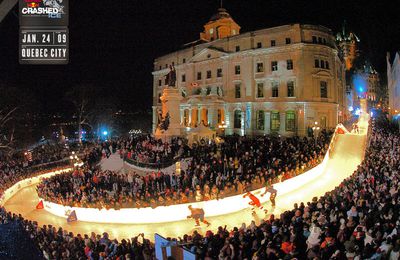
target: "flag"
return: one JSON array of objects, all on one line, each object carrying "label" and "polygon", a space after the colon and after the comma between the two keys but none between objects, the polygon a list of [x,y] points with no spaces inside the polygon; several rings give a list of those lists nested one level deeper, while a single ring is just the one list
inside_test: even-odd
[{"label": "flag", "polygon": [[344,130],[342,128],[338,128],[337,131],[338,134],[345,134]]},{"label": "flag", "polygon": [[44,209],[44,205],[42,200],[37,204],[36,209]]},{"label": "flag", "polygon": [[77,221],[77,217],[76,212],[74,209],[67,218],[67,222],[69,223],[72,222]]}]

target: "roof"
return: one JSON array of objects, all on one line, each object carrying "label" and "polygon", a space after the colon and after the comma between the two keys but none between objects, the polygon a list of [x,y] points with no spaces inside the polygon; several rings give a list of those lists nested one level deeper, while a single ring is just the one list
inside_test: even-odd
[{"label": "roof", "polygon": [[213,15],[210,19],[210,21],[214,21],[224,18],[232,18],[229,13],[228,13],[226,9],[222,8],[219,8],[217,13]]}]

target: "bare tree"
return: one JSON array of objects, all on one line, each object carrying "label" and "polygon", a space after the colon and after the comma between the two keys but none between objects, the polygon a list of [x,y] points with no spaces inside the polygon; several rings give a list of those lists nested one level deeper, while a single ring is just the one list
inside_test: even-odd
[{"label": "bare tree", "polygon": [[91,115],[90,109],[91,93],[90,91],[91,87],[90,85],[79,85],[67,93],[67,98],[71,101],[75,108],[75,115],[77,120],[78,130],[78,139],[80,144],[82,141],[82,134],[83,126],[86,125],[92,128],[91,124],[89,119]]},{"label": "bare tree", "polygon": [[15,127],[14,123],[10,128],[10,122],[11,124],[14,119],[13,114],[19,108],[17,107],[14,108],[9,110],[4,109],[0,111],[0,150],[7,150],[12,151],[13,149],[13,145],[15,140],[14,137]]}]

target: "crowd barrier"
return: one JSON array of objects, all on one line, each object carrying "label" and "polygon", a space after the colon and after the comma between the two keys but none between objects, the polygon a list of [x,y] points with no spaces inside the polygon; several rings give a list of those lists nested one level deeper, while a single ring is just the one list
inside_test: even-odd
[{"label": "crowd barrier", "polygon": [[52,171],[22,180],[18,182],[6,190],[4,192],[0,198],[0,206],[4,206],[4,204],[18,192],[23,189],[32,185],[37,184],[44,178],[46,178],[63,173],[67,172],[72,170],[73,168],[69,167],[65,167],[67,168],[64,168]]},{"label": "crowd barrier", "polygon": [[[67,218],[74,210],[79,221],[102,223],[135,224],[160,223],[178,221],[186,219],[189,214],[188,206],[191,205],[196,208],[203,208],[207,217],[222,215],[240,211],[249,207],[249,199],[242,196],[245,194],[241,194],[220,199],[167,206],[159,206],[155,208],[148,207],[144,208],[123,208],[118,210],[112,209],[102,209],[73,207],[65,206],[43,200],[45,210],[54,215],[65,218]],[[301,187],[309,182],[314,180],[322,175],[329,159],[330,148],[328,150],[323,160],[319,165],[300,175],[273,185],[277,191],[278,197]],[[0,202],[3,203],[14,194],[25,187],[38,183],[40,179],[65,172],[66,170],[62,170],[44,174],[37,177],[30,178],[19,182],[6,191]],[[258,196],[262,204],[269,200],[269,193],[264,196]],[[266,189],[264,187],[251,192],[257,196]],[[332,137],[336,141],[337,127]],[[331,142],[330,146],[335,144]]]},{"label": "crowd barrier", "polygon": [[153,170],[157,170],[161,169],[166,168],[175,164],[177,160],[169,160],[164,162],[158,163],[147,163],[138,161],[128,158],[124,158],[124,161],[129,164],[133,166],[135,166],[139,168],[149,169]]}]

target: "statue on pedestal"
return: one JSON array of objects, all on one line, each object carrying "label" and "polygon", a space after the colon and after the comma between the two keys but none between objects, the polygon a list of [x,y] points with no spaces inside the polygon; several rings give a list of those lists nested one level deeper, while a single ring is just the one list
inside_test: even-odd
[{"label": "statue on pedestal", "polygon": [[169,65],[171,66],[169,66],[170,71],[169,72],[166,76],[166,79],[168,87],[175,87],[176,81],[176,71],[174,67],[174,66]]},{"label": "statue on pedestal", "polygon": [[158,128],[161,130],[167,130],[169,126],[170,122],[170,116],[168,111],[165,116],[166,117],[162,117],[162,119],[159,123]]}]

